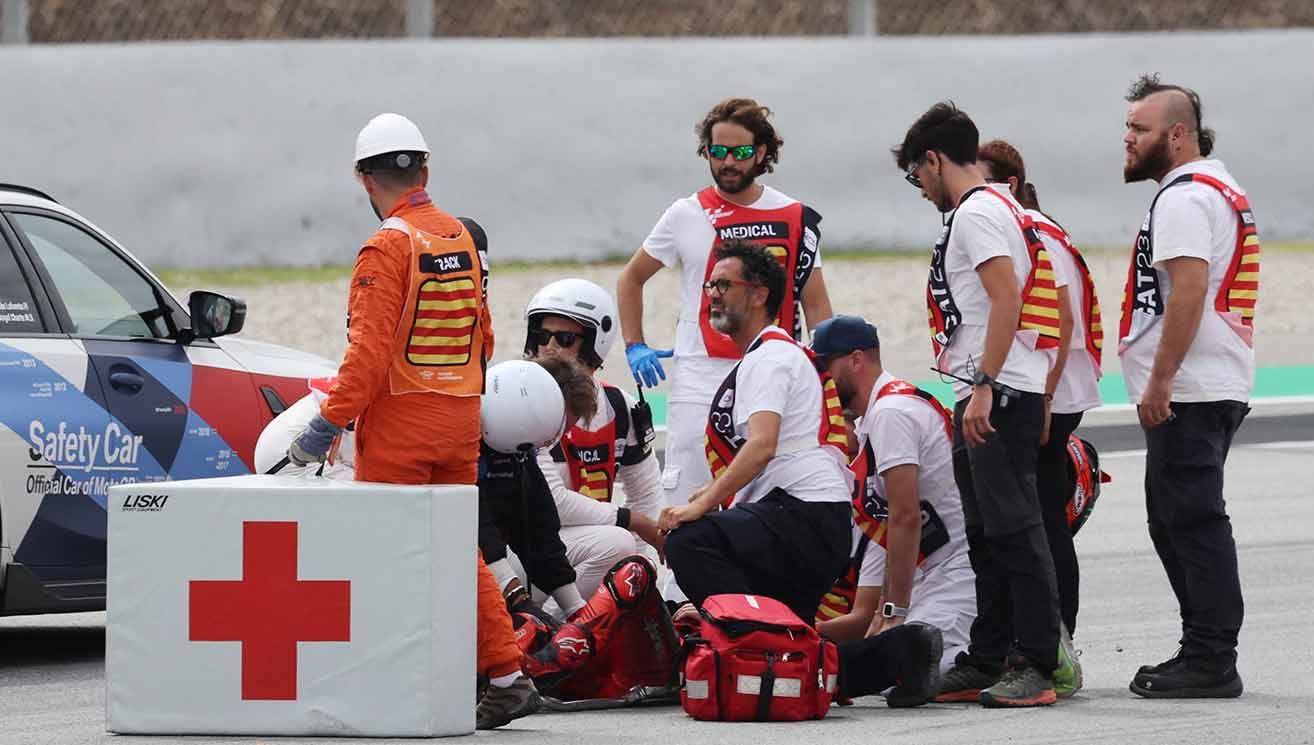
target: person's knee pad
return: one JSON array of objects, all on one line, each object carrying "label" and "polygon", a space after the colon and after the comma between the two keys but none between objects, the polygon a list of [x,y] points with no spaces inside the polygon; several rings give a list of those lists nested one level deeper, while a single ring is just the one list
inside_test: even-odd
[{"label": "person's knee pad", "polygon": [[611,568],[604,579],[603,587],[607,589],[621,609],[628,609],[640,602],[654,591],[657,575],[656,569],[647,558],[636,554],[622,559]]},{"label": "person's knee pad", "polygon": [[621,560],[609,570],[601,585],[584,607],[568,620],[572,623],[588,629],[592,635],[596,650],[604,649],[613,630],[625,612],[635,607],[644,600],[655,593],[656,569],[647,559],[637,554]]}]

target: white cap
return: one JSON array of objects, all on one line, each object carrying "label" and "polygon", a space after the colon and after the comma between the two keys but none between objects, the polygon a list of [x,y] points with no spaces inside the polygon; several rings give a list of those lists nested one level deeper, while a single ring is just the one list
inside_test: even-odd
[{"label": "white cap", "polygon": [[382,113],[371,119],[359,133],[356,139],[354,163],[381,154],[404,151],[430,153],[430,150],[419,129],[412,121],[403,116],[393,113]]}]

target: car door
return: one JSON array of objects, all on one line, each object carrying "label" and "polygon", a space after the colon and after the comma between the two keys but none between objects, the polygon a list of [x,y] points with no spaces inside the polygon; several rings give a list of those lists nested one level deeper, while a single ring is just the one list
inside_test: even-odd
[{"label": "car door", "polygon": [[111,424],[98,377],[81,344],[64,334],[39,276],[4,217],[0,215],[0,565],[6,566],[4,612],[71,609],[89,597],[102,597],[105,551],[104,473],[97,469],[96,449]]},{"label": "car door", "polygon": [[[51,291],[54,307],[69,335],[82,344],[102,383],[103,405],[112,416],[96,464],[110,475],[104,484],[241,474],[250,472],[220,431],[191,407],[194,372],[188,349],[171,338],[189,322],[181,307],[134,263],[86,227],[63,215],[35,210],[13,210],[8,217]],[[249,380],[240,380],[238,393],[228,401],[237,410],[250,406],[252,417],[265,415],[253,405],[257,396]],[[213,342],[197,341],[197,347],[213,347]]]}]

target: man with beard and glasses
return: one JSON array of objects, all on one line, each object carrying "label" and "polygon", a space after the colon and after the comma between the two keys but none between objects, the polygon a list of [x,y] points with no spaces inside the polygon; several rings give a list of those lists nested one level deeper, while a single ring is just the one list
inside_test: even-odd
[{"label": "man with beard and glasses", "polygon": [[[851,533],[850,476],[844,451],[846,427],[834,385],[824,385],[808,351],[775,323],[787,279],[783,268],[766,247],[732,239],[717,247],[706,288],[713,327],[734,341],[742,354],[716,391],[705,426],[706,456],[715,479],[695,491],[686,504],[662,509],[658,527],[668,534],[664,545],[667,562],[693,606],[700,606],[709,596],[730,593],[768,596],[782,602],[805,622],[811,622],[823,595],[848,563]],[[852,697],[876,693],[900,680],[900,686],[888,700],[891,706],[918,705],[929,699],[938,680],[943,638],[937,628],[907,623],[875,637],[840,646],[839,696]]]},{"label": "man with beard and glasses", "polygon": [[[664,503],[671,506],[684,505],[691,493],[712,479],[703,455],[703,432],[713,392],[742,354],[731,338],[711,325],[710,298],[701,291],[714,265],[713,250],[728,239],[749,239],[766,246],[786,271],[787,281],[775,322],[796,339],[802,339],[802,314],[810,328],[831,315],[830,303],[821,273],[819,215],[815,210],[756,180],[774,169],[782,142],[769,120],[770,111],[750,98],[730,98],[716,105],[697,126],[698,155],[707,159],[714,184],[671,204],[622,272],[617,285],[620,318],[628,363],[639,385],[653,387],[666,377],[658,358],[672,356],[671,350],[654,350],[645,344],[643,287],[658,270],[679,264],[681,272],[681,303],[673,353],[677,364],[668,401],[664,467],[662,482]],[[662,592],[670,600],[684,599],[678,588],[668,583]]]},{"label": "man with beard and glasses", "polygon": [[837,315],[816,326],[811,347],[818,367],[833,379],[843,407],[860,415],[855,427],[859,450],[850,466],[857,481],[853,494],[853,550],[849,566],[817,609],[818,632],[837,641],[860,639],[908,622],[922,622],[940,629],[945,640],[940,669],[947,670],[966,647],[976,608],[973,572],[969,560],[961,502],[953,473],[951,415],[933,396],[882,369],[877,329],[858,316]]},{"label": "man with beard and glasses", "polygon": [[[436,207],[427,191],[429,148],[415,124],[399,114],[385,113],[373,118],[357,135],[354,172],[382,225],[359,249],[350,284],[348,303],[348,346],[337,377],[315,416],[287,449],[288,460],[296,467],[324,460],[333,442],[349,423],[355,421],[355,479],[400,484],[477,484],[481,432],[480,409],[487,360],[493,355],[493,333],[486,293],[486,238],[477,224],[450,216]],[[476,710],[477,729],[496,728],[536,710],[541,702],[532,682],[520,672],[521,653],[497,582],[480,555],[478,562],[477,669],[492,681]]]},{"label": "man with beard and glasses", "polygon": [[1057,297],[1052,270],[1031,218],[1007,191],[988,188],[977,167],[979,132],[969,116],[947,101],[934,105],[913,124],[893,154],[906,179],[948,217],[932,252],[927,298],[936,369],[955,380],[953,467],[962,502],[971,564],[976,574],[977,617],[971,628],[970,646],[945,676],[938,701],[978,701],[987,706],[1033,706],[1053,704],[1056,697],[1052,682],[1060,639],[1055,571],[1047,544],[1036,487],[1037,446],[1043,428],[1045,384],[1050,362],[1044,350],[1058,345]]},{"label": "man with beard and glasses", "polygon": [[1200,97],[1191,89],[1160,83],[1158,76],[1143,76],[1131,86],[1126,124],[1124,178],[1127,183],[1152,180],[1159,186],[1133,247],[1119,330],[1119,352],[1129,398],[1136,403],[1147,444],[1145,489],[1150,536],[1178,600],[1183,627],[1179,652],[1164,663],[1142,667],[1129,685],[1133,693],[1154,698],[1237,697],[1243,692],[1236,668],[1236,646],[1244,612],[1235,545],[1223,495],[1224,466],[1233,436],[1247,413],[1254,377],[1253,322],[1259,275],[1260,246],[1248,198],[1220,160],[1207,158],[1213,150],[1214,132],[1202,126]]}]

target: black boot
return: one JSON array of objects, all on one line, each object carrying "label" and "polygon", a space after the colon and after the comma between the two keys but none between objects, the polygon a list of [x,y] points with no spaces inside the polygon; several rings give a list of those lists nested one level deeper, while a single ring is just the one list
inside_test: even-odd
[{"label": "black boot", "polygon": [[873,637],[839,645],[839,696],[846,699],[875,694],[895,686],[887,702],[890,707],[907,707],[918,706],[930,700],[938,691],[940,679],[939,667],[943,648],[942,633],[936,628],[918,623],[907,623]]},{"label": "black boot", "polygon": [[1232,660],[1212,660],[1205,658],[1180,655],[1149,670],[1142,668],[1129,685],[1130,691],[1144,698],[1232,698],[1239,697],[1243,691],[1243,684]]}]

